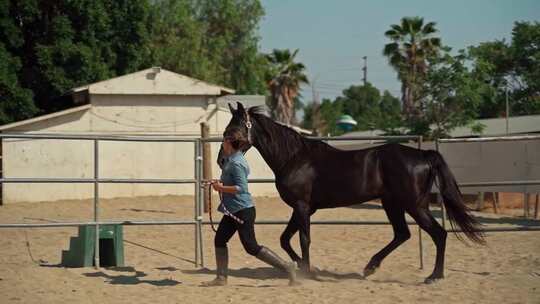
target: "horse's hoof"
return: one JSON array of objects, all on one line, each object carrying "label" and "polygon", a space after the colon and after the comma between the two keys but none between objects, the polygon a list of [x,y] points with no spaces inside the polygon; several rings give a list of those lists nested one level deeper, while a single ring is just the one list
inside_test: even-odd
[{"label": "horse's hoof", "polygon": [[424,280],[424,283],[427,284],[431,284],[435,283],[440,280],[444,278],[444,276],[430,276]]},{"label": "horse's hoof", "polygon": [[306,279],[310,279],[317,280],[318,278],[318,272],[321,271],[317,268],[313,266],[309,267],[309,269],[306,267],[302,267],[299,272],[297,272],[300,277]]},{"label": "horse's hoof", "polygon": [[321,270],[315,266],[311,265],[309,271],[311,273],[312,273],[316,274],[320,272]]},{"label": "horse's hoof", "polygon": [[296,286],[300,286],[302,285],[301,282],[296,279],[297,280],[293,280],[289,281],[289,284],[288,285],[292,287]]},{"label": "horse's hoof", "polygon": [[375,273],[378,267],[366,267],[364,270],[364,278],[365,278]]},{"label": "horse's hoof", "polygon": [[318,268],[312,265],[307,266],[307,265],[302,264],[298,264],[299,271],[306,274],[311,273],[315,273],[321,271]]}]

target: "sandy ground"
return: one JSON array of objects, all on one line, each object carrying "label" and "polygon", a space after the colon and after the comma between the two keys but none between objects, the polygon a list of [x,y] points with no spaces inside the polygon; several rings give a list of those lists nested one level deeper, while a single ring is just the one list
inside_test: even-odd
[{"label": "sandy ground", "polygon": [[[186,226],[125,226],[124,239],[126,268],[65,268],[60,265],[61,251],[69,247],[69,237],[76,235],[76,228],[18,229],[0,229],[0,303],[256,303],[520,303],[540,303],[540,232],[491,233],[487,235],[488,246],[467,245],[459,241],[453,235],[448,238],[446,261],[446,278],[432,285],[423,285],[423,279],[430,274],[434,263],[434,245],[423,233],[425,269],[419,269],[418,234],[416,225],[411,227],[413,237],[386,259],[378,272],[366,279],[362,278],[360,272],[373,254],[383,247],[392,237],[391,226],[313,226],[311,254],[313,264],[320,269],[319,280],[304,279],[300,287],[288,287],[286,277],[245,253],[236,235],[230,243],[230,285],[226,287],[206,288],[200,286],[200,282],[213,279],[212,270],[194,268],[194,251],[193,228]],[[193,201],[191,197],[169,197],[102,200],[102,219],[192,219]],[[20,203],[0,207],[0,223],[41,223],[53,221],[75,221],[92,219],[93,207],[91,201],[61,201],[37,203]],[[385,220],[384,212],[376,205],[370,204],[360,207],[318,211],[313,219],[340,219]],[[257,198],[258,219],[288,219],[291,211],[278,198]],[[279,236],[284,227],[259,225],[255,228],[259,242],[273,249],[285,258],[285,252],[279,248]],[[540,225],[538,221],[524,221],[514,217],[477,213],[487,223],[514,226],[526,224]],[[214,269],[213,234],[209,227],[205,227],[204,235],[205,261],[208,269]],[[298,238],[294,237],[293,244],[298,249]]]}]

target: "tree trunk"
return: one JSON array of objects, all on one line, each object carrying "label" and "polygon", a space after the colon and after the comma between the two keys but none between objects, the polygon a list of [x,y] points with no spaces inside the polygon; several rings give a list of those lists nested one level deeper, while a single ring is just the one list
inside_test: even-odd
[{"label": "tree trunk", "polygon": [[276,114],[276,119],[280,122],[284,123],[285,124],[289,124],[290,122],[290,114],[289,116],[290,111],[288,106],[287,93],[287,89],[283,87],[279,88],[279,93],[275,112]]},{"label": "tree trunk", "polygon": [[414,110],[412,88],[410,83],[408,83],[404,82],[402,85],[402,89],[403,113],[406,118],[411,118],[409,117],[413,116]]}]

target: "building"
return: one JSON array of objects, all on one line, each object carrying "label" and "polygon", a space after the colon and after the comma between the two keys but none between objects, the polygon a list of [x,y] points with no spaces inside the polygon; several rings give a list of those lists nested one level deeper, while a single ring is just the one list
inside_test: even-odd
[{"label": "building", "polygon": [[[141,135],[199,137],[202,122],[209,124],[211,136],[220,136],[231,117],[226,103],[240,101],[247,106],[265,105],[265,97],[234,95],[234,90],[154,67],[130,74],[75,88],[68,93],[77,105],[73,108],[1,126],[0,133],[24,133],[90,135]],[[2,139],[2,172],[4,178],[37,178],[92,178],[94,174],[93,142],[77,140]],[[120,142],[104,141],[99,144],[99,176],[103,178],[194,178],[194,145],[190,143]],[[22,201],[47,201],[65,199],[84,199],[93,197],[93,184],[3,184],[3,203]],[[193,185],[104,184],[100,188],[101,198],[176,194],[193,194]],[[251,149],[247,156],[252,167],[252,177],[269,178],[274,176],[255,149]],[[274,185],[258,184],[250,186],[255,195],[276,195]],[[213,144],[213,156],[217,155],[218,145]],[[214,177],[219,171],[214,167]]]}]

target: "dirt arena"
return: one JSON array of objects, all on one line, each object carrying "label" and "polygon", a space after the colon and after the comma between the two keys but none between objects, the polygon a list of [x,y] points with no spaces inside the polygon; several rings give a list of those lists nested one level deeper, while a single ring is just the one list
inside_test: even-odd
[{"label": "dirt arena", "polygon": [[[434,263],[434,245],[423,233],[425,269],[419,269],[417,226],[411,226],[412,238],[387,258],[377,273],[364,280],[360,273],[370,257],[389,242],[392,236],[391,226],[313,226],[311,252],[313,264],[320,269],[319,280],[302,279],[302,286],[288,288],[286,276],[245,254],[236,235],[230,243],[230,268],[229,287],[202,288],[199,283],[214,278],[212,270],[194,268],[194,229],[190,226],[124,226],[125,268],[65,268],[60,265],[61,251],[68,248],[70,236],[76,236],[77,228],[15,229],[0,229],[0,303],[252,303],[540,303],[540,232],[487,233],[487,246],[464,244],[451,234],[448,238],[445,273],[447,278],[432,285],[422,284],[424,278],[430,274]],[[176,220],[193,218],[193,197],[168,197],[102,200],[102,219]],[[0,207],[0,223],[44,223],[54,221],[80,221],[93,219],[92,200],[13,204]],[[355,207],[318,211],[313,219],[386,220],[384,213],[375,203]],[[256,198],[258,219],[288,219],[291,211],[278,198]],[[279,238],[284,226],[259,225],[255,227],[259,242],[273,249],[285,258],[285,253],[279,246]],[[520,225],[540,225],[539,221],[524,221],[516,217],[483,213],[475,213],[484,221],[494,224],[516,227]],[[204,227],[205,264],[210,269],[214,269],[213,246],[213,233],[209,227]],[[293,246],[298,249],[298,238],[294,237]]]}]

